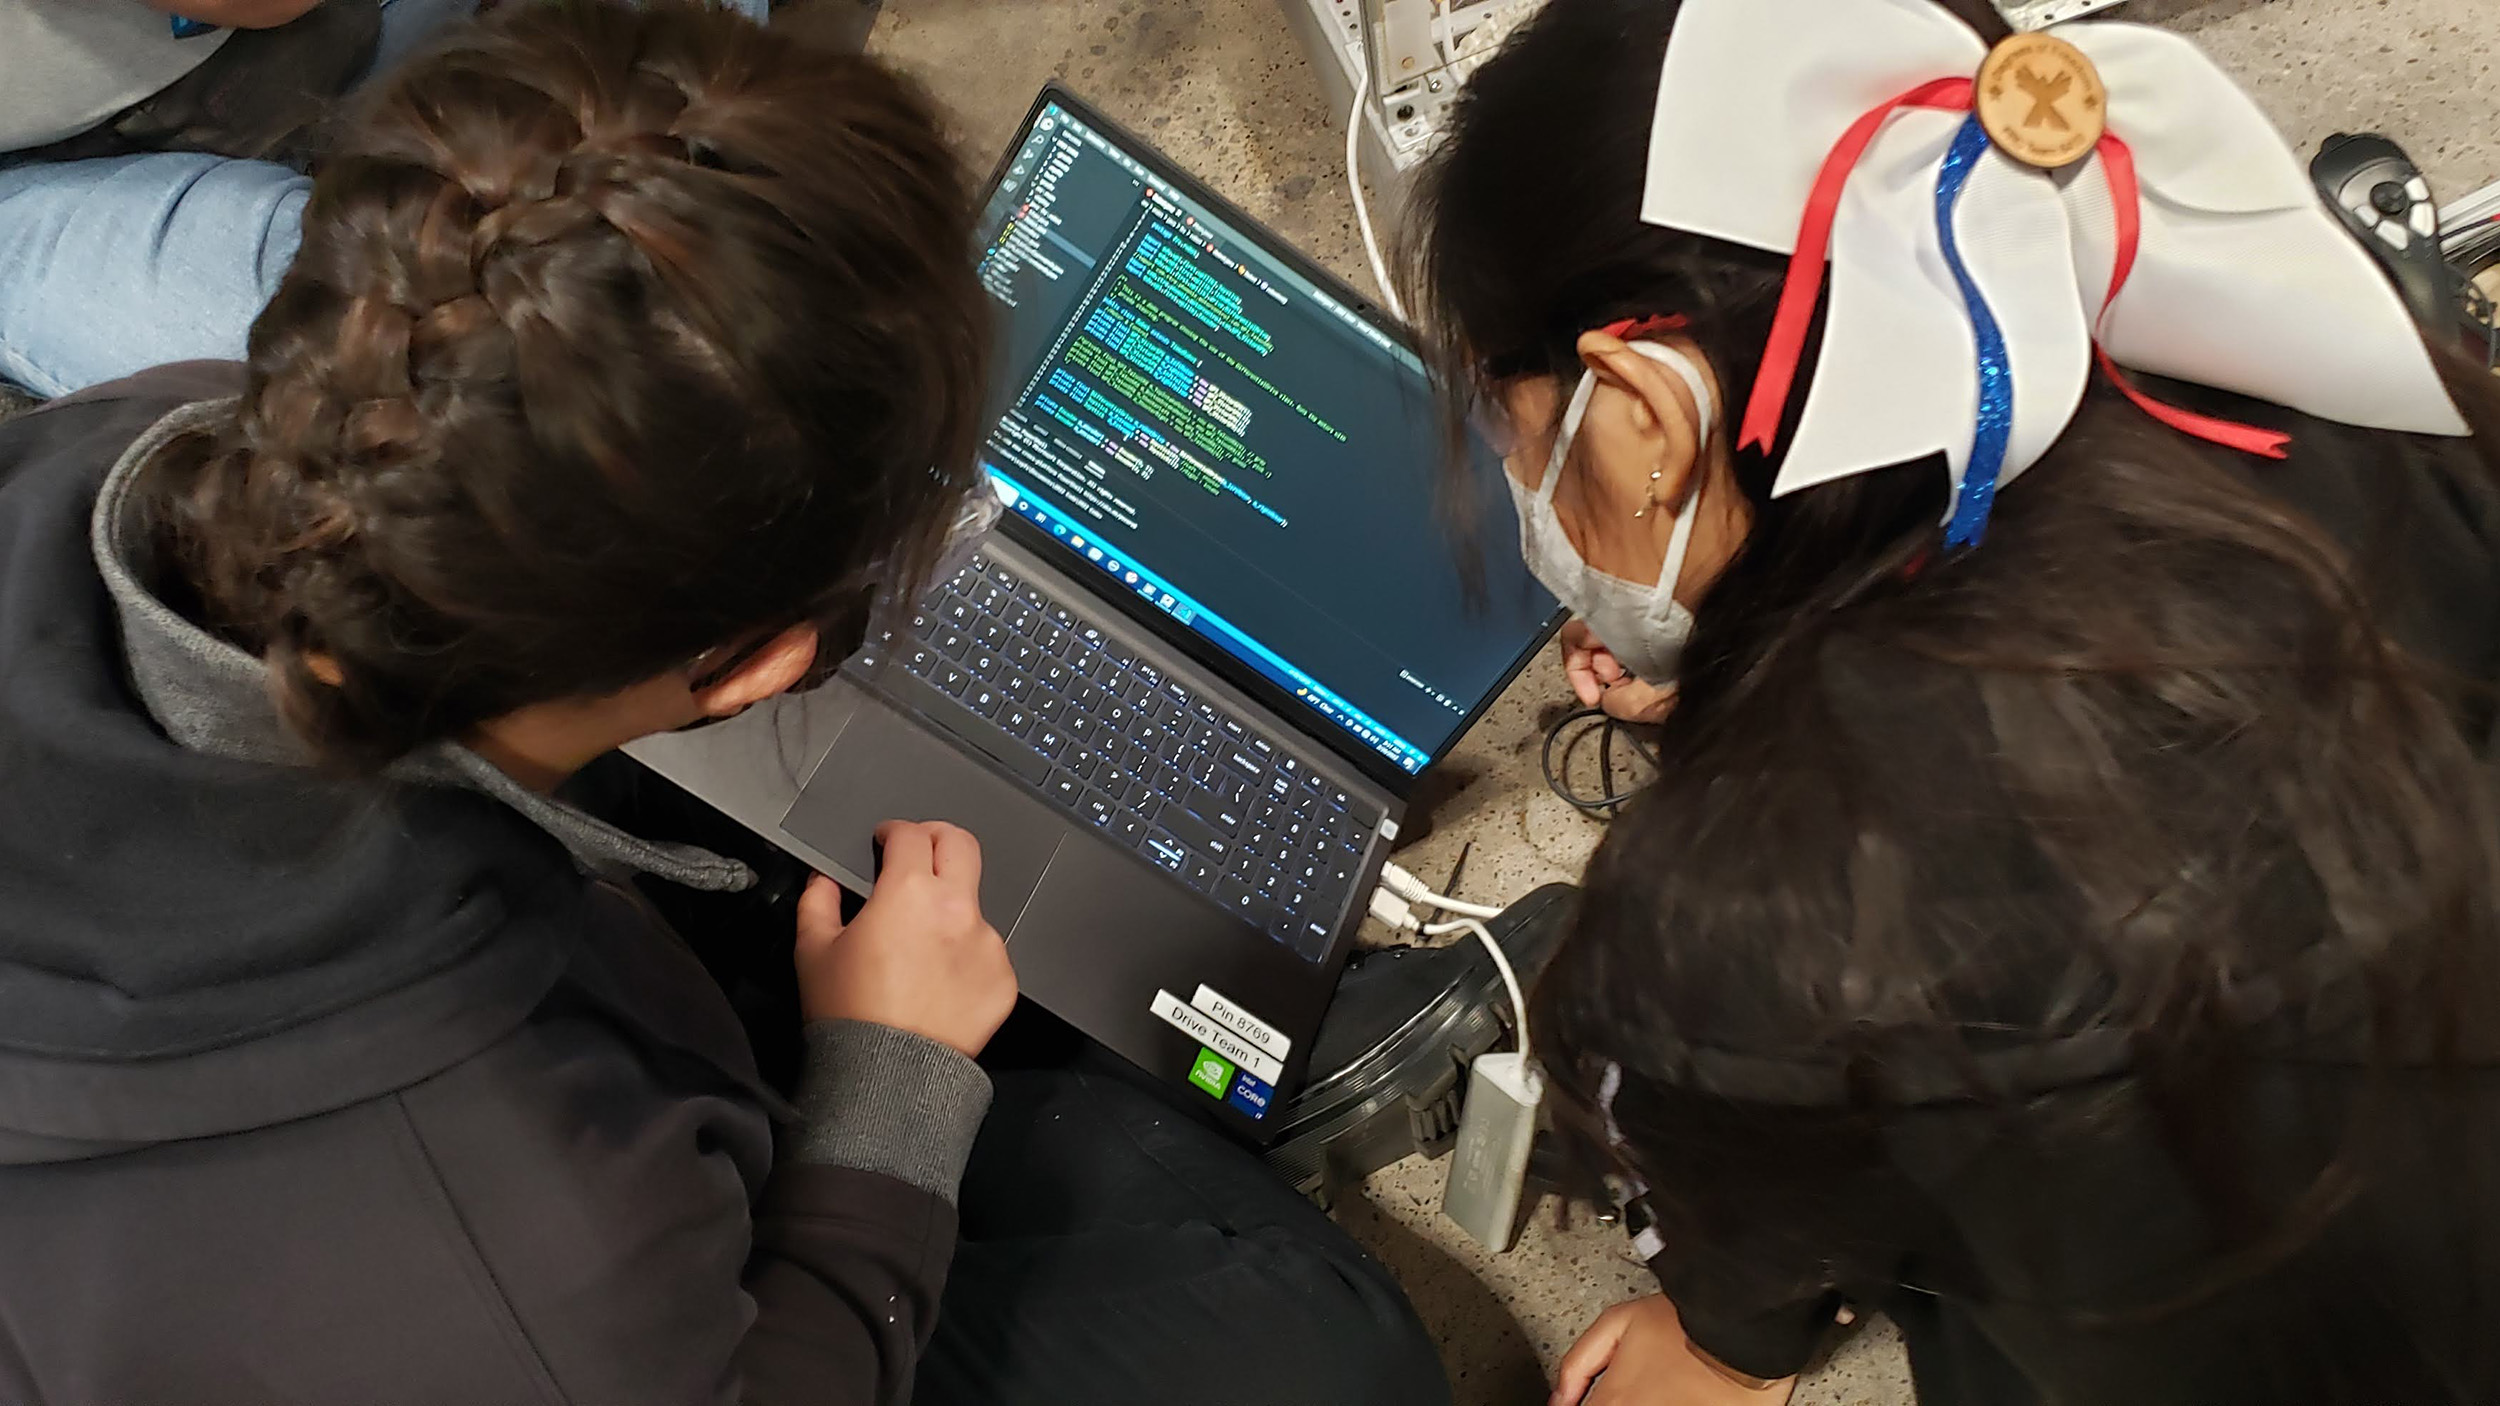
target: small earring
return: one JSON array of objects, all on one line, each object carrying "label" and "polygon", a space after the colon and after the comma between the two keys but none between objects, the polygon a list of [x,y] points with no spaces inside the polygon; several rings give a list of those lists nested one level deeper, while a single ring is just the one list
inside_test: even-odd
[{"label": "small earring", "polygon": [[1656,485],[1662,480],[1663,470],[1651,472],[1649,477],[1650,485],[1645,506],[1633,514],[1636,520],[1643,519],[1658,506]]}]

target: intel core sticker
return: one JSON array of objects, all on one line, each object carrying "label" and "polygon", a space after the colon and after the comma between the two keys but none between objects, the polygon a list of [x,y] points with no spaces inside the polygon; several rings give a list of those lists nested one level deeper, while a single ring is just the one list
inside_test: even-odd
[{"label": "intel core sticker", "polygon": [[1254,1119],[1263,1119],[1269,1110],[1274,1096],[1273,1086],[1245,1071],[1238,1071],[1226,1102],[1233,1107]]},{"label": "intel core sticker", "polygon": [[[1271,1087],[1280,1081],[1283,1070],[1282,1062],[1166,991],[1158,991],[1149,1007],[1152,1013],[1240,1069],[1249,1071]],[[1214,1096],[1224,1097],[1226,1092],[1218,1090]]]},{"label": "intel core sticker", "polygon": [[1198,989],[1192,1003],[1193,1007],[1280,1060],[1290,1056],[1291,1042],[1289,1038],[1203,983]]}]

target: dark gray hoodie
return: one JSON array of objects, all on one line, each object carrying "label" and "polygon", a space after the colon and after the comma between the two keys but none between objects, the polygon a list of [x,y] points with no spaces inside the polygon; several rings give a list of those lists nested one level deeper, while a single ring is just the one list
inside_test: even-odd
[{"label": "dark gray hoodie", "polygon": [[693,954],[614,874],[633,866],[716,887],[741,882],[739,867],[700,853],[647,845],[525,791],[458,748],[413,759],[385,783],[337,783],[307,769],[268,707],[256,663],[158,603],[146,548],[118,510],[137,463],[170,433],[225,413],[237,367],[166,367],[0,426],[0,1404],[25,1406],[334,1406],[903,1401],[956,1233],[951,1198],[989,1089],[968,1059],[912,1035],[850,1022],[811,1026],[800,1116],[759,1083],[743,1030]]}]

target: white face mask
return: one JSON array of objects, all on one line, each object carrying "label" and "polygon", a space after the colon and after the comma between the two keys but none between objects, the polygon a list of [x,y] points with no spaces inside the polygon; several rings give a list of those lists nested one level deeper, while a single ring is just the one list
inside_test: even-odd
[{"label": "white face mask", "polygon": [[1691,490],[1677,509],[1662,572],[1654,585],[1644,586],[1594,569],[1576,552],[1551,505],[1556,485],[1596,387],[1594,372],[1584,374],[1568,406],[1538,489],[1532,493],[1505,471],[1521,526],[1521,550],[1528,569],[1561,603],[1578,615],[1627,670],[1647,683],[1662,684],[1674,681],[1683,649],[1694,628],[1693,614],[1672,596],[1689,548],[1698,505],[1699,485],[1714,422],[1712,394],[1700,368],[1681,352],[1652,342],[1630,342],[1634,351],[1678,372],[1693,393],[1699,416]]}]

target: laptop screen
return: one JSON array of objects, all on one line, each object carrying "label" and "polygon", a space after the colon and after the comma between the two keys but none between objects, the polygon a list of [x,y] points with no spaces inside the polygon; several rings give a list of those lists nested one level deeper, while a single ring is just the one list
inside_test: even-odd
[{"label": "laptop screen", "polygon": [[1471,604],[1434,500],[1443,437],[1425,369],[1414,353],[1155,169],[1153,160],[1054,100],[1037,112],[983,214],[981,274],[1003,322],[997,419],[983,459],[1004,502],[1078,562],[1274,685],[1319,721],[1410,775],[1438,754],[1539,640],[1558,608],[1518,561],[1515,518],[1488,451],[1479,467],[1481,595]]}]

